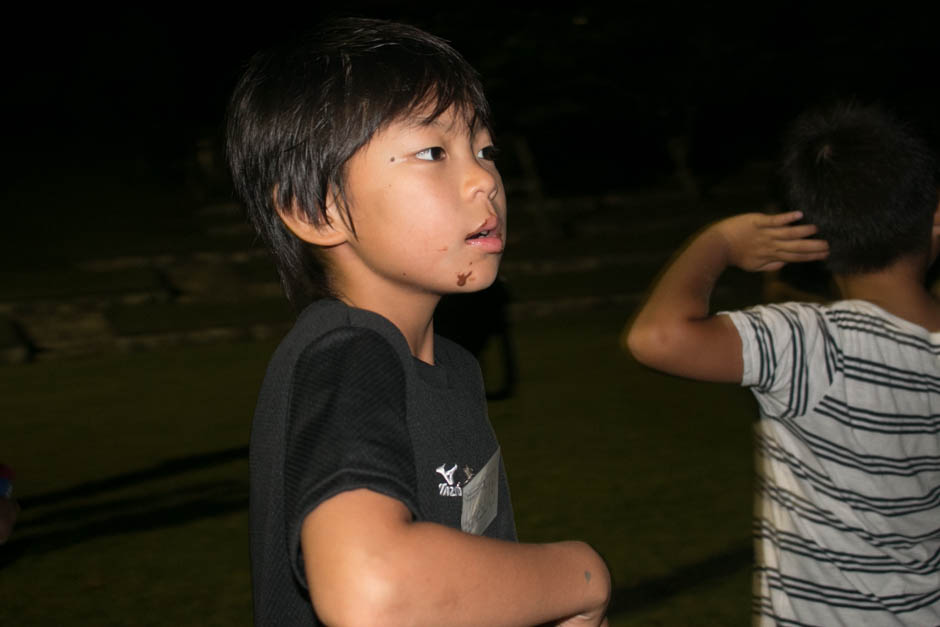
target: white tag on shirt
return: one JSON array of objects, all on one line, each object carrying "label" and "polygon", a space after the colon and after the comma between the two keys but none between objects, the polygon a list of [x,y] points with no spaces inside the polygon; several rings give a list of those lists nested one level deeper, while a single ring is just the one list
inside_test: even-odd
[{"label": "white tag on shirt", "polygon": [[500,460],[500,448],[497,449],[481,470],[463,487],[462,502],[461,529],[466,532],[479,535],[483,533],[496,516],[498,509],[498,484]]}]

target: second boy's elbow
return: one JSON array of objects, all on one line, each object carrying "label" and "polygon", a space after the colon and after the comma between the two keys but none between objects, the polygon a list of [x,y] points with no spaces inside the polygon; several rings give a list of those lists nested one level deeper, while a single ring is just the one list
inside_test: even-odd
[{"label": "second boy's elbow", "polygon": [[660,369],[673,352],[679,348],[676,334],[667,325],[640,323],[635,322],[624,331],[621,340],[622,346],[639,362],[647,366]]}]

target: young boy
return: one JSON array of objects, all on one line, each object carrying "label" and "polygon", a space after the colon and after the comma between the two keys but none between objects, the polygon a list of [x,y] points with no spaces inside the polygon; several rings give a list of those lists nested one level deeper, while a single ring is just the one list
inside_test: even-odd
[{"label": "young boy", "polygon": [[500,448],[489,424],[479,366],[468,353],[433,333],[433,313],[442,294],[481,290],[495,280],[506,237],[506,197],[493,158],[489,109],[475,71],[443,41],[410,26],[372,20],[348,19],[327,23],[310,37],[255,56],[236,88],[230,110],[227,147],[234,180],[255,225],[273,252],[288,297],[304,311],[271,360],[257,406],[250,442],[250,524],[255,624],[475,625],[602,624],[610,590],[608,569],[594,550],[580,541],[537,545],[517,543]]},{"label": "young boy", "polygon": [[[698,235],[663,274],[626,335],[626,344],[640,362],[668,372],[700,380],[740,382],[755,394],[761,411],[756,437],[758,477],[754,528],[756,556],[754,613],[756,624],[813,625],[939,625],[940,615],[940,307],[924,286],[925,272],[937,253],[938,230],[935,224],[938,201],[935,163],[924,142],[893,118],[875,108],[841,105],[802,116],[786,139],[781,171],[786,212],[778,215],[746,214],[719,221]],[[728,265],[751,271],[775,270],[787,263],[824,259],[844,299],[827,305],[799,303],[762,306],[723,315],[709,314],[709,294]]]}]

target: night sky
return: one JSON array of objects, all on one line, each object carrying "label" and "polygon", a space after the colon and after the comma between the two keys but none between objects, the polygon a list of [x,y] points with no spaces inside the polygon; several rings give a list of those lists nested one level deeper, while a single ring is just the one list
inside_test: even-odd
[{"label": "night sky", "polygon": [[20,21],[7,22],[3,48],[8,67],[3,108],[8,118],[4,169],[13,176],[52,176],[77,164],[145,163],[156,170],[184,157],[198,138],[218,134],[226,99],[242,65],[252,52],[331,13],[386,17],[414,23],[448,39],[481,71],[495,110],[498,133],[520,133],[529,139],[551,193],[584,194],[648,183],[670,169],[665,142],[679,135],[690,141],[694,168],[717,176],[750,159],[772,157],[782,126],[802,108],[829,98],[850,96],[883,102],[915,120],[935,140],[938,136],[937,23],[927,15],[905,12],[900,5],[820,7],[822,3],[762,2],[745,9],[724,4],[655,2],[629,3],[629,9],[600,8],[600,2],[566,10],[504,9],[496,11],[479,6],[435,11],[401,4],[348,2],[341,11],[312,8],[287,10],[269,4],[227,12],[122,9],[117,11],[23,9]]}]

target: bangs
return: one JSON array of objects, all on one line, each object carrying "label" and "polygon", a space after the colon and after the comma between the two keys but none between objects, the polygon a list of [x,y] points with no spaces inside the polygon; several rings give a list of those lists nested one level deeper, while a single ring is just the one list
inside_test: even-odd
[{"label": "bangs", "polygon": [[491,113],[478,76],[461,58],[451,59],[446,56],[422,54],[402,48],[395,51],[412,58],[390,61],[387,56],[369,63],[372,59],[359,59],[358,63],[375,67],[359,67],[354,75],[360,78],[346,85],[346,91],[365,96],[359,101],[358,124],[354,134],[366,140],[396,120],[411,118],[419,120],[421,124],[429,124],[451,109],[472,128],[484,127],[491,130]]}]

